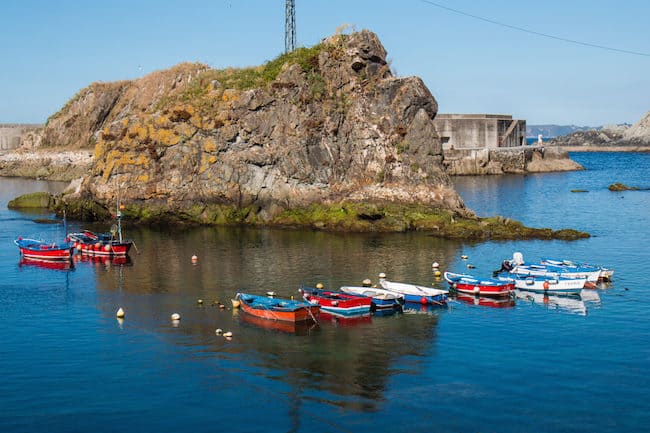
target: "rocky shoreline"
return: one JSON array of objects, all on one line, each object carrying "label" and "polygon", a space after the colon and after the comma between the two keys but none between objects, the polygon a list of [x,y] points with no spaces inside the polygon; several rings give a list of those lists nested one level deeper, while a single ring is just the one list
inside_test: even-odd
[{"label": "rocky shoreline", "polygon": [[51,150],[47,149],[29,150],[21,149],[17,150],[0,152],[0,176],[9,177],[20,177],[58,181],[71,181],[87,175],[93,164],[93,152],[88,150]]}]

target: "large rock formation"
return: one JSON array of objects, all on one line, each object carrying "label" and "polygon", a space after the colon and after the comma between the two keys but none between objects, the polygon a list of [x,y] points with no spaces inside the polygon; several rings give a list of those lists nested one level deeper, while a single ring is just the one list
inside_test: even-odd
[{"label": "large rock formation", "polygon": [[133,209],[155,208],[173,213],[185,212],[197,221],[209,223],[223,217],[224,208],[244,211],[248,222],[267,223],[288,210],[320,204],[361,203],[401,203],[448,210],[453,214],[472,216],[453,189],[443,168],[441,143],[431,121],[437,113],[437,102],[418,77],[398,78],[391,75],[384,48],[374,33],[364,31],[352,34],[332,36],[313,48],[302,48],[257,68],[217,70],[198,64],[184,64],[132,81],[93,84],[79,92],[63,109],[49,119],[43,135],[43,144],[96,149],[93,169],[81,184],[80,195],[105,203],[113,203],[116,196]]}]

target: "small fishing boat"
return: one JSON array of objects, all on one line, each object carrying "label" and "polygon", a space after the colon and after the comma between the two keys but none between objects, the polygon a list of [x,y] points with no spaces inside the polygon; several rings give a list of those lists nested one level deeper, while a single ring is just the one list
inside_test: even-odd
[{"label": "small fishing boat", "polygon": [[582,268],[577,266],[571,267],[561,266],[546,264],[533,264],[524,262],[523,255],[519,252],[514,252],[512,260],[504,260],[501,265],[501,269],[494,272],[495,275],[504,271],[522,276],[544,276],[556,278],[560,277],[569,278],[585,278],[587,282],[593,283],[590,287],[595,287],[595,283],[599,280],[601,272],[600,269],[593,267],[586,267]]},{"label": "small fishing boat", "polygon": [[126,256],[133,245],[133,241],[129,240],[123,240],[120,233],[119,237],[115,237],[112,233],[97,233],[87,230],[81,232],[71,233],[68,235],[73,243],[74,250],[83,254],[95,256],[105,256],[109,257],[120,256]]},{"label": "small fishing boat", "polygon": [[248,314],[258,317],[270,320],[293,322],[297,322],[310,321],[317,322],[320,311],[320,306],[304,301],[262,296],[244,293],[237,293],[235,299],[239,300],[241,310]]},{"label": "small fishing boat", "polygon": [[557,277],[533,275],[526,275],[510,274],[510,277],[499,277],[506,281],[514,281],[516,289],[539,293],[551,293],[559,295],[579,295],[586,283],[586,278],[575,278]]},{"label": "small fishing boat", "polygon": [[323,311],[348,316],[354,315],[369,314],[371,309],[372,299],[366,296],[351,294],[340,291],[330,291],[319,288],[301,287],[299,290],[305,300],[310,303],[315,305],[319,305]]},{"label": "small fishing boat", "polygon": [[351,294],[369,297],[372,299],[372,304],[371,308],[373,312],[395,311],[399,310],[404,302],[404,296],[398,293],[388,290],[379,288],[351,286],[340,286],[340,291]]},{"label": "small fishing boat", "polygon": [[614,273],[613,269],[595,265],[591,265],[583,263],[576,263],[570,260],[549,258],[541,258],[540,264],[548,266],[553,266],[570,271],[575,270],[586,270],[590,272],[599,271],[598,281],[611,281]]},{"label": "small fishing boat", "polygon": [[458,292],[484,296],[512,296],[515,289],[515,285],[513,281],[506,281],[494,278],[479,279],[470,275],[445,272],[444,277],[450,286]]},{"label": "small fishing boat", "polygon": [[379,276],[379,285],[383,288],[390,291],[398,293],[404,296],[405,302],[426,304],[439,305],[444,305],[447,301],[448,291],[439,289],[407,283],[395,282],[389,281],[385,279],[385,274],[381,273]]},{"label": "small fishing boat", "polygon": [[33,260],[54,261],[61,261],[70,260],[71,258],[72,243],[67,241],[60,243],[47,242],[40,240],[28,238],[22,238],[20,236],[13,241],[17,245],[22,256]]}]

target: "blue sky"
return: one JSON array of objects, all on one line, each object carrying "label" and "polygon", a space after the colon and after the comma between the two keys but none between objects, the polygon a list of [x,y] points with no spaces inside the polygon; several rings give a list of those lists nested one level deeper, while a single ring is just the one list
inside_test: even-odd
[{"label": "blue sky", "polygon": [[[508,0],[481,1],[459,0],[435,0],[437,4],[494,21],[568,39],[647,54],[634,55],[565,42],[504,27],[444,9],[423,0],[334,0],[328,1],[296,0],[297,45],[312,46],[344,24],[376,32],[385,47],[393,70],[400,76],[416,75],[422,78],[438,101],[440,113],[502,113],[525,119],[530,124],[555,123],[593,126],[613,123],[636,122],[650,107],[650,2],[638,0],[617,1],[587,0],[532,2]],[[62,0],[5,0],[1,7],[0,122],[41,123],[90,82],[133,79],[184,61],[199,61],[216,68],[259,65],[284,51],[284,0],[108,0],[101,2]]]}]

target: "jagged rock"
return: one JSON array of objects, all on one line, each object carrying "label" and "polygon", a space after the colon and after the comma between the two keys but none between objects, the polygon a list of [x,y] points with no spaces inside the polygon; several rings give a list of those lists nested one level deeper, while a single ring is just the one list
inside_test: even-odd
[{"label": "jagged rock", "polygon": [[94,84],[83,90],[47,122],[43,142],[95,148],[95,159],[91,173],[83,179],[78,194],[111,204],[119,193],[124,204],[163,208],[179,213],[201,206],[231,206],[252,211],[256,221],[269,221],[287,209],[305,207],[315,203],[362,202],[400,202],[450,210],[454,213],[473,216],[450,186],[449,179],[442,166],[442,147],[432,122],[438,110],[437,102],[419,77],[394,78],[386,61],[386,51],[375,34],[365,31],[329,37],[316,47],[299,49],[257,68],[214,70],[198,64],[184,64],[132,81]]}]

